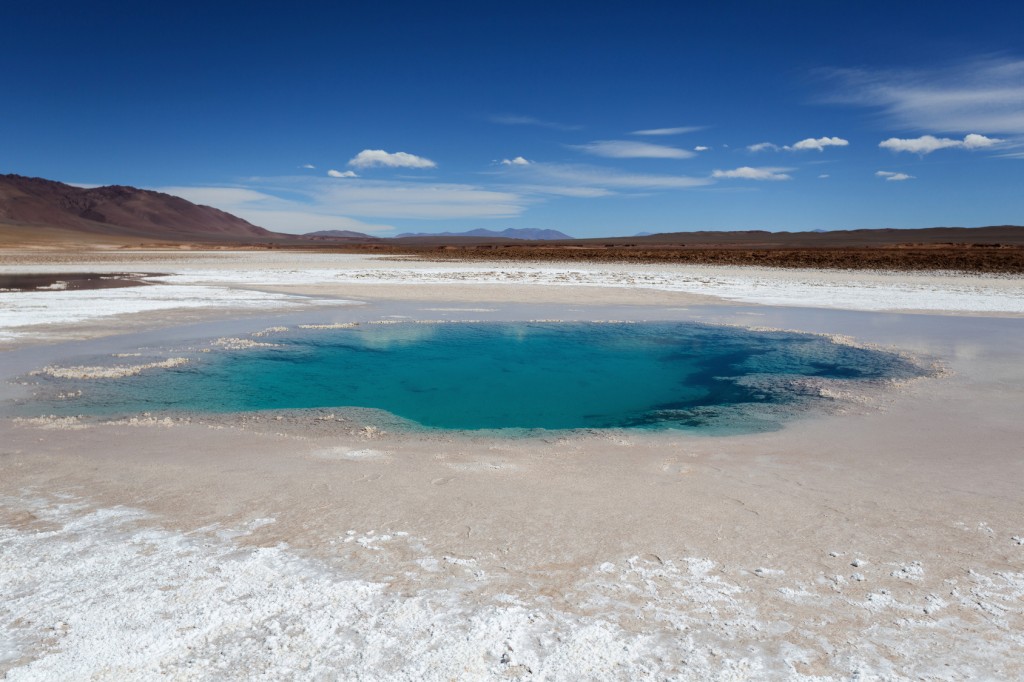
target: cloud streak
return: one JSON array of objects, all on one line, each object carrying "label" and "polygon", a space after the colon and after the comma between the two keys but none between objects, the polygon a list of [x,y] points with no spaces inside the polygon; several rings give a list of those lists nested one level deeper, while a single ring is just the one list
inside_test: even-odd
[{"label": "cloud streak", "polygon": [[965,133],[971,130],[981,130],[991,133],[1024,134],[1024,60],[1001,58],[978,58],[945,69],[890,71],[875,71],[851,69],[821,71],[822,75],[837,86],[822,100],[830,103],[854,105],[878,109],[894,126],[948,133]]},{"label": "cloud streak", "polygon": [[941,149],[954,148],[973,150],[996,146],[1004,141],[1000,139],[992,138],[977,134],[968,134],[961,140],[946,138],[940,138],[930,135],[926,135],[916,138],[901,139],[893,137],[879,143],[879,147],[896,152],[907,152],[925,155]]},{"label": "cloud streak", "polygon": [[578,193],[583,187],[594,196],[602,196],[620,191],[635,191],[684,189],[710,184],[710,179],[688,176],[634,173],[630,173],[602,167],[583,164],[559,164],[535,163],[530,166],[524,181],[535,186],[574,187]]},{"label": "cloud streak", "polygon": [[646,136],[669,136],[697,132],[707,128],[704,126],[683,126],[679,127],[673,127],[637,130],[630,133],[631,135]]},{"label": "cloud streak", "polygon": [[[318,230],[353,230],[370,233],[393,229],[390,225],[370,224],[344,215],[340,207],[331,206],[311,195],[304,201],[283,198],[273,194],[273,189],[264,191],[245,187],[196,187],[170,186],[155,189],[197,203],[215,207],[240,217],[254,224],[271,230],[289,233],[301,233]],[[292,179],[297,182],[320,184],[320,179],[303,177]]]},{"label": "cloud streak", "polygon": [[753,167],[745,166],[731,170],[713,170],[711,177],[715,179],[738,179],[760,181],[781,181],[793,179],[785,172],[791,170],[790,168],[767,167]]},{"label": "cloud streak", "polygon": [[581,126],[575,125],[568,125],[560,123],[548,121],[531,116],[511,114],[491,116],[489,120],[494,123],[502,125],[519,126],[529,126],[545,128],[562,131],[573,131],[581,129]]},{"label": "cloud streak", "polygon": [[904,181],[916,178],[915,177],[901,172],[881,171],[882,170],[875,172],[875,176],[883,178],[887,181]]},{"label": "cloud streak", "polygon": [[384,150],[364,149],[348,162],[349,166],[360,168],[382,167],[422,169],[435,168],[437,164],[429,159],[405,152],[390,153]]},{"label": "cloud streak", "polygon": [[625,140],[601,140],[579,145],[571,145],[571,147],[589,154],[609,158],[685,159],[693,157],[695,152],[670,146]]},{"label": "cloud streak", "polygon": [[359,177],[355,172],[351,171],[340,171],[333,169],[331,169],[326,172],[329,177],[340,178],[352,178]]},{"label": "cloud streak", "polygon": [[404,181],[372,180],[355,177],[342,182],[330,177],[287,176],[247,179],[241,187],[168,187],[159,189],[195,202],[214,206],[269,229],[295,233],[326,229],[350,229],[365,232],[379,232],[394,229],[389,225],[379,223],[379,219],[443,220],[509,218],[521,215],[531,200],[526,193],[512,190],[498,190],[467,184]]}]

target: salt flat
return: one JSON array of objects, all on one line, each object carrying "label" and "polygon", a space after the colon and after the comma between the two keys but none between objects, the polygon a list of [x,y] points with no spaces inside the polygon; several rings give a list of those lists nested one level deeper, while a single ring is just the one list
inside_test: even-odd
[{"label": "salt flat", "polygon": [[[598,264],[549,264],[437,262],[342,254],[304,254],[273,252],[93,252],[82,256],[43,252],[32,254],[0,251],[0,269],[9,274],[62,272],[72,267],[96,272],[173,271],[147,280],[161,285],[108,291],[0,292],[0,344],[47,335],[60,339],[60,324],[112,321],[111,329],[120,329],[120,316],[152,311],[163,324],[166,310],[184,320],[225,309],[271,310],[300,308],[320,304],[335,305],[346,296],[422,300],[575,302],[581,287],[589,289],[585,300],[656,305],[722,301],[768,305],[883,311],[922,311],[1024,315],[1024,285],[1019,278],[981,275],[764,269],[738,267]],[[80,324],[74,331],[79,336],[85,332]]]},{"label": "salt flat", "polygon": [[[0,667],[10,679],[292,678],[445,679],[1015,679],[1024,673],[1015,654],[1024,644],[1024,501],[1018,492],[1024,469],[1019,408],[1024,390],[1024,281],[1006,278],[627,266],[499,268],[319,255],[165,253],[1,257],[3,272],[131,270],[168,273],[161,285],[95,293],[87,316],[67,291],[1,296],[0,329],[10,334],[0,371],[9,377],[82,352],[117,352],[191,336],[249,338],[270,326],[402,319],[684,319],[840,335],[913,354],[944,369],[941,376],[836,399],[833,409],[766,434],[720,437],[611,431],[507,438],[492,434],[407,434],[354,427],[327,411],[168,419],[156,414],[109,420],[4,418],[0,429]],[[145,297],[174,287],[186,305],[153,310],[144,301],[101,298],[129,290]]]}]

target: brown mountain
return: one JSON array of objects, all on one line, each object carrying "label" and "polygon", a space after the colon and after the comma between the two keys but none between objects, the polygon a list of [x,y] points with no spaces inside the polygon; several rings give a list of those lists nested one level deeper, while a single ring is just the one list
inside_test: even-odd
[{"label": "brown mountain", "polygon": [[17,230],[26,234],[49,230],[73,233],[86,233],[82,237],[168,241],[252,241],[281,236],[216,208],[194,204],[184,199],[163,193],[116,185],[85,189],[40,178],[31,178],[18,175],[0,175],[0,230]]}]

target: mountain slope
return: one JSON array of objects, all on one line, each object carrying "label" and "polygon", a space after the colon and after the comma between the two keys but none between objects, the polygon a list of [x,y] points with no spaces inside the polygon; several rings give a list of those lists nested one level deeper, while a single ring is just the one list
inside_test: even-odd
[{"label": "mountain slope", "polygon": [[0,222],[61,229],[94,235],[166,240],[182,240],[215,241],[274,237],[278,235],[218,209],[194,204],[179,197],[152,191],[117,185],[85,189],[50,180],[13,175],[0,175]]}]

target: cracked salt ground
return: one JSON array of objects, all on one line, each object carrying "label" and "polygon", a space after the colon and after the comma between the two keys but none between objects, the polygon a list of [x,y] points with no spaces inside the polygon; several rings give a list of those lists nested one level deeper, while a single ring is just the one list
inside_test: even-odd
[{"label": "cracked salt ground", "polygon": [[[392,590],[388,575],[372,578],[286,547],[249,547],[237,541],[277,522],[259,517],[234,528],[208,527],[185,533],[158,528],[157,519],[130,508],[92,509],[75,500],[6,499],[0,508],[0,670],[9,680],[190,678],[305,679],[323,677],[386,679],[752,679],[1013,679],[1024,672],[1014,653],[1022,648],[1024,573],[974,570],[943,582],[944,596],[919,589],[918,582],[895,573],[928,577],[927,565],[912,562],[884,566],[864,563],[874,586],[868,589],[826,579],[798,581],[779,569],[732,569],[709,558],[667,558],[651,554],[610,560],[575,570],[560,600],[517,593],[507,576],[495,578],[486,559],[430,553],[422,542],[399,531],[348,530],[334,541],[377,557],[377,566],[399,568],[386,552],[396,543],[415,550],[415,560],[400,567],[418,575],[419,589]],[[965,630],[973,633],[969,651],[952,645]]]}]

